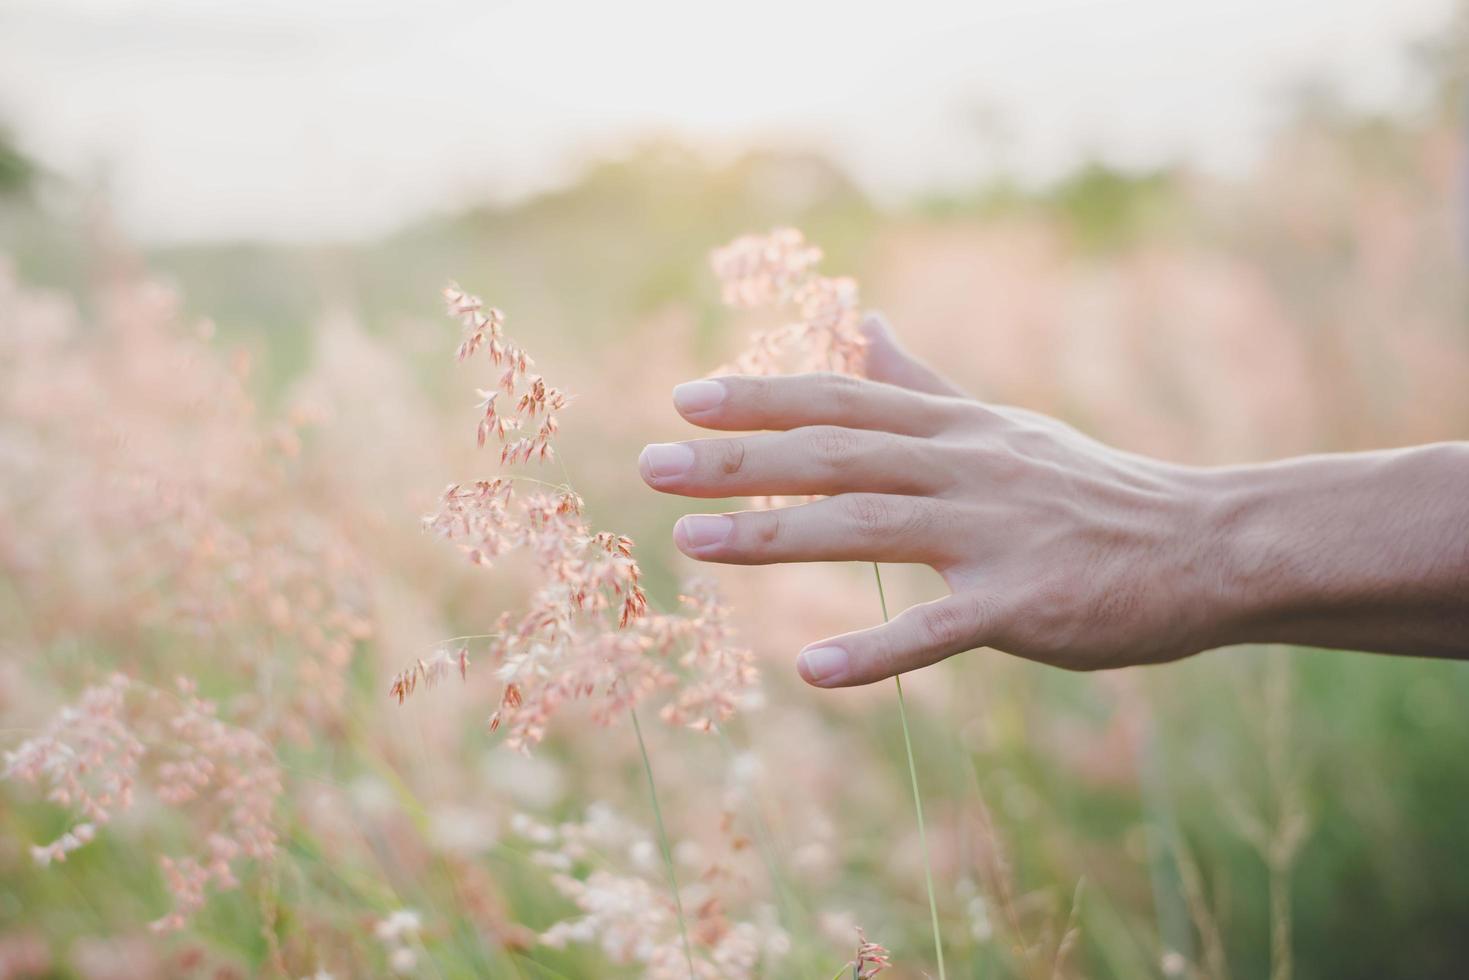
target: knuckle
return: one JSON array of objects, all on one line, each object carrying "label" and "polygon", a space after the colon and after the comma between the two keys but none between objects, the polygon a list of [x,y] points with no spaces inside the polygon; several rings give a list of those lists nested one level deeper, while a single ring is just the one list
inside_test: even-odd
[{"label": "knuckle", "polygon": [[1013,419],[1006,428],[1004,443],[1012,454],[1040,455],[1055,442],[1055,435],[1050,427],[1028,419]]},{"label": "knuckle", "polygon": [[926,487],[935,500],[947,500],[956,501],[968,498],[976,477],[982,474],[974,450],[967,442],[958,439],[932,438],[924,441],[915,454],[907,472],[922,475]]},{"label": "knuckle", "polygon": [[1010,422],[1007,418],[997,407],[970,398],[949,396],[939,399],[944,403],[943,410],[951,425],[978,433],[993,433],[1004,430]]},{"label": "knuckle", "polygon": [[886,494],[864,493],[842,495],[847,522],[855,534],[865,537],[885,537],[914,538],[922,536],[929,531],[939,518],[938,506],[933,502],[925,499]]},{"label": "knuckle", "polygon": [[935,428],[945,430],[958,427],[970,421],[973,416],[972,409],[978,404],[969,399],[950,396],[916,393],[918,409]]},{"label": "knuckle", "polygon": [[847,415],[857,408],[864,395],[865,384],[856,377],[828,372],[818,375],[820,384],[830,399],[834,413],[840,416]]},{"label": "knuckle", "polygon": [[760,548],[767,548],[771,546],[780,538],[782,521],[779,511],[756,511],[746,515],[751,525],[749,537],[754,545]]},{"label": "knuckle", "polygon": [[980,466],[989,479],[996,483],[1007,484],[1017,482],[1026,472],[1026,460],[1009,445],[997,442],[980,450],[978,456]]},{"label": "knuckle", "polygon": [[1072,649],[1078,645],[1086,630],[1084,622],[1087,618],[1078,608],[1077,596],[1085,593],[1085,583],[1066,575],[1054,574],[1033,584],[1026,601],[1026,618],[1028,631],[1043,647],[1057,651]]},{"label": "knuckle", "polygon": [[925,607],[920,610],[917,617],[917,625],[920,635],[929,646],[936,648],[950,648],[960,646],[970,641],[976,629],[977,612],[972,601],[948,601]]},{"label": "knuckle", "polygon": [[745,461],[746,451],[744,440],[740,439],[715,440],[711,445],[713,459],[718,471],[724,475],[733,475],[741,471]]},{"label": "knuckle", "polygon": [[807,435],[813,456],[817,462],[830,469],[844,468],[849,462],[857,447],[857,442],[854,431],[843,427],[822,425],[810,427]]},{"label": "knuckle", "polygon": [[897,509],[892,500],[878,494],[851,494],[845,496],[844,505],[849,522],[855,532],[868,537],[883,533],[893,529]]},{"label": "knuckle", "polygon": [[768,403],[773,393],[772,379],[759,376],[745,375],[722,380],[728,392],[725,407],[737,407],[743,409],[764,405]]}]

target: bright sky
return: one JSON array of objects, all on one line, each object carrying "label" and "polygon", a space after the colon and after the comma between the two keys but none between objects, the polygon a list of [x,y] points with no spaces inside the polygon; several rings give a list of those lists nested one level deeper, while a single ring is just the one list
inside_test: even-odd
[{"label": "bright sky", "polygon": [[[761,143],[830,151],[875,193],[892,196],[972,179],[1000,164],[1028,180],[1044,180],[1092,151],[1139,166],[1180,158],[1226,173],[1249,164],[1293,83],[1305,77],[1332,79],[1356,103],[1384,107],[1409,98],[1404,48],[1449,22],[1454,0],[905,0],[901,3],[659,0],[565,3],[504,0],[9,0],[0,6],[0,113],[30,151],[65,174],[106,179],[126,227],[151,240],[245,236],[303,239],[377,233],[426,210],[489,197],[510,198],[566,180],[590,154],[612,153],[651,133],[678,134],[717,153]],[[1002,161],[990,150],[995,132],[1007,133]]]}]

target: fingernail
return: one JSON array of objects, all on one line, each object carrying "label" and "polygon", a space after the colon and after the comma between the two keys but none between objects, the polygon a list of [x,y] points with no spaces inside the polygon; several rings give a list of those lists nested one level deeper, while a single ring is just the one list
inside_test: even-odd
[{"label": "fingernail", "polygon": [[680,475],[688,471],[694,463],[694,451],[685,444],[649,444],[642,452],[639,462],[653,478],[662,478]]},{"label": "fingernail", "polygon": [[726,393],[724,385],[717,381],[707,380],[698,380],[677,385],[673,390],[673,400],[676,408],[683,413],[707,411],[717,406],[724,400]]},{"label": "fingernail", "polygon": [[807,682],[817,685],[824,686],[841,681],[849,670],[850,658],[848,652],[840,647],[824,646],[805,650],[798,656],[798,670]]},{"label": "fingernail", "polygon": [[733,527],[732,518],[720,515],[691,515],[680,518],[675,529],[684,547],[695,549],[703,548],[721,543],[728,537]]}]

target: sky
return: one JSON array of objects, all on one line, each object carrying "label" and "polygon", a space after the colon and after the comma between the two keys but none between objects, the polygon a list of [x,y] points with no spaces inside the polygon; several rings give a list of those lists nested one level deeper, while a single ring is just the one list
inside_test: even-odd
[{"label": "sky", "polygon": [[905,0],[901,3],[657,0],[581,3],[444,0],[5,0],[0,3],[0,117],[32,155],[63,175],[104,185],[126,230],[152,242],[230,238],[309,240],[377,235],[428,211],[532,194],[571,180],[585,164],[654,137],[674,136],[719,158],[758,145],[829,153],[880,200],[964,185],[999,171],[1039,184],[1092,156],[1139,169],[1179,161],[1226,175],[1248,169],[1301,81],[1329,81],[1353,104],[1376,109],[1405,104],[1413,97],[1405,50],[1450,21],[1454,0],[960,0]]}]

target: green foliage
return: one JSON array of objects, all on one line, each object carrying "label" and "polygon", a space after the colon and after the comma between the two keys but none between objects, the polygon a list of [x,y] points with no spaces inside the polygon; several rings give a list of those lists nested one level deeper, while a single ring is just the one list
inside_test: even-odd
[{"label": "green foliage", "polygon": [[1048,187],[1031,190],[1003,177],[988,181],[964,192],[928,196],[918,201],[918,210],[928,218],[946,221],[995,221],[1009,219],[1055,220],[1085,251],[1108,252],[1133,244],[1157,229],[1175,205],[1175,176],[1169,169],[1134,173],[1092,160]]},{"label": "green foliage", "polygon": [[1096,248],[1114,247],[1134,240],[1167,203],[1172,186],[1169,175],[1165,172],[1131,174],[1094,161],[1064,180],[1042,197],[1042,203],[1056,212],[1085,246]]},{"label": "green foliage", "polygon": [[29,195],[36,180],[38,171],[34,163],[18,149],[9,133],[0,128],[0,197],[23,197]]}]

